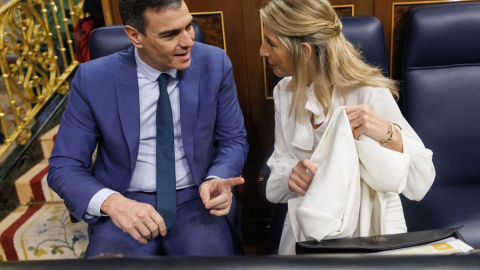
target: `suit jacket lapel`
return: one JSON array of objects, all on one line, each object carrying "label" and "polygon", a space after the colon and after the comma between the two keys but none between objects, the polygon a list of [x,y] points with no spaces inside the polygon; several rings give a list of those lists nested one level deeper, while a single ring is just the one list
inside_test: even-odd
[{"label": "suit jacket lapel", "polygon": [[182,137],[183,145],[188,164],[193,175],[194,164],[193,160],[194,154],[194,133],[196,127],[198,103],[199,85],[199,73],[197,68],[193,61],[191,65],[188,69],[179,72],[180,109]]},{"label": "suit jacket lapel", "polygon": [[124,65],[120,67],[115,85],[116,85],[116,91],[119,114],[124,136],[128,145],[130,156],[130,164],[131,174],[133,174],[133,169],[135,165],[138,152],[140,136],[139,93],[138,82],[134,52],[134,48],[133,46],[129,49],[127,57],[124,60]]}]

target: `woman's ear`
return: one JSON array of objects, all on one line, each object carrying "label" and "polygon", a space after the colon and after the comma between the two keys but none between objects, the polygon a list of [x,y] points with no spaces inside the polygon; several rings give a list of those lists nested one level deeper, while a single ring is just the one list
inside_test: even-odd
[{"label": "woman's ear", "polygon": [[305,43],[301,43],[303,52],[304,52],[305,58],[305,60],[307,60],[311,57],[312,53],[312,49],[311,44],[303,42]]},{"label": "woman's ear", "polygon": [[127,35],[135,47],[139,48],[143,47],[141,41],[141,34],[136,29],[129,25],[125,25],[124,29]]}]

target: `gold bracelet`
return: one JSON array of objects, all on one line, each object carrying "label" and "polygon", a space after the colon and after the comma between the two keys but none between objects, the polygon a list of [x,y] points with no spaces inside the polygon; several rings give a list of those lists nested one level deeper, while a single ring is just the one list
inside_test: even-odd
[{"label": "gold bracelet", "polygon": [[388,136],[389,134],[389,138],[384,142],[378,141],[381,143],[379,144],[385,145],[389,143],[392,139],[393,135],[393,124],[390,122],[388,122],[389,126],[387,133]]},{"label": "gold bracelet", "polygon": [[402,130],[401,126],[397,125],[399,124],[393,123],[392,124],[396,126],[401,130]]}]

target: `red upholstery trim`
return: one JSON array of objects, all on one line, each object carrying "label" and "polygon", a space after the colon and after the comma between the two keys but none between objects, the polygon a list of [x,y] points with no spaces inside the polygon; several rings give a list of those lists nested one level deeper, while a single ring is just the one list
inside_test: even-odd
[{"label": "red upholstery trim", "polygon": [[49,166],[46,166],[43,170],[33,177],[30,181],[30,185],[32,190],[33,198],[35,202],[43,202],[46,200],[42,188],[42,182],[41,184],[42,179],[48,172]]},{"label": "red upholstery trim", "polygon": [[41,205],[34,205],[29,207],[25,213],[19,218],[9,227],[4,231],[0,237],[0,242],[4,250],[6,257],[7,261],[18,261],[18,256],[15,248],[13,239],[15,234],[19,227],[23,224],[36,212],[43,206]]}]

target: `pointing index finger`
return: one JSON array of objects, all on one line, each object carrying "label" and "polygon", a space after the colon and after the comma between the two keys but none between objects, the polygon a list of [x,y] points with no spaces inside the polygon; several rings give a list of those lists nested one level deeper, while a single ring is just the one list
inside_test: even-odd
[{"label": "pointing index finger", "polygon": [[243,177],[234,177],[236,178],[231,178],[227,179],[228,181],[228,185],[231,187],[243,184],[245,181]]}]

